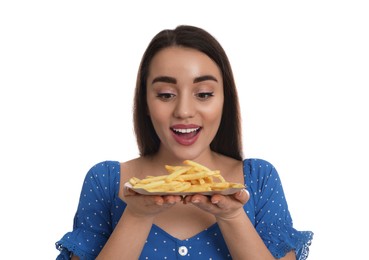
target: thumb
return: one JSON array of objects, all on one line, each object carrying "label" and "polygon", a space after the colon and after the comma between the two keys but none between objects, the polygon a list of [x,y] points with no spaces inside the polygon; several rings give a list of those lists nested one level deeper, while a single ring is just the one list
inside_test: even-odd
[{"label": "thumb", "polygon": [[235,198],[241,202],[242,204],[246,204],[248,201],[250,197],[250,195],[248,191],[246,190],[248,189],[243,189],[241,190],[235,194]]},{"label": "thumb", "polygon": [[138,194],[129,187],[125,186],[123,190],[123,192],[124,196],[128,196]]}]

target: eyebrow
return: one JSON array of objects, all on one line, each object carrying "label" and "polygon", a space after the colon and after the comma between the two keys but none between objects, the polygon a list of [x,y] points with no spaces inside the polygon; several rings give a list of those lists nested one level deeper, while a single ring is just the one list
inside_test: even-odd
[{"label": "eyebrow", "polygon": [[194,79],[193,83],[198,83],[204,81],[211,80],[217,82],[219,81],[213,76],[209,75],[203,75],[205,76],[201,76]]},{"label": "eyebrow", "polygon": [[157,77],[152,80],[152,84],[153,84],[157,82],[161,82],[175,84],[177,83],[177,80],[175,78],[167,76],[159,76]]},{"label": "eyebrow", "polygon": [[[177,83],[177,80],[175,78],[167,76],[158,76],[152,80],[152,84],[156,83],[157,82],[161,82],[175,84]],[[198,83],[204,81],[211,80],[217,82],[219,81],[213,76],[209,75],[203,75],[205,76],[196,77],[193,82],[194,83]]]}]

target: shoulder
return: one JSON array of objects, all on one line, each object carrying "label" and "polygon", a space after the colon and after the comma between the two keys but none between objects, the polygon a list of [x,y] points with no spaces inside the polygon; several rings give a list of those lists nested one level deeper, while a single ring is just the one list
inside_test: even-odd
[{"label": "shoulder", "polygon": [[256,172],[260,172],[258,173],[265,172],[270,172],[271,170],[275,170],[275,168],[273,164],[266,160],[257,158],[249,158],[243,160],[243,164],[244,172],[245,174],[249,172],[249,173]]},{"label": "shoulder", "polygon": [[120,168],[123,169],[128,169],[137,168],[142,162],[142,157],[139,157],[126,161],[120,163]]},{"label": "shoulder", "polygon": [[83,197],[90,198],[95,198],[96,195],[100,198],[104,198],[111,201],[119,187],[120,172],[119,161],[102,161],[95,164],[90,168],[85,177],[82,189]]},{"label": "shoulder", "polygon": [[141,171],[142,166],[145,164],[142,157],[139,157],[123,162],[120,163],[120,167],[121,171],[125,173],[126,174],[132,173],[136,172]]},{"label": "shoulder", "polygon": [[95,164],[90,168],[89,173],[101,174],[108,173],[116,171],[119,171],[120,166],[120,162],[119,161],[115,161],[107,160],[106,161],[102,161],[98,163]]},{"label": "shoulder", "polygon": [[245,159],[243,164],[244,166],[243,170],[244,174],[245,184],[255,191],[262,192],[267,192],[267,193],[275,191],[278,193],[283,194],[282,187],[282,182],[279,174],[273,164],[268,161],[261,159],[251,158],[253,159]]},{"label": "shoulder", "polygon": [[86,176],[85,182],[91,180],[89,181],[108,182],[114,181],[119,177],[120,171],[120,163],[121,162],[117,161],[105,160],[107,161],[100,161],[100,162],[93,165],[89,170]]},{"label": "shoulder", "polygon": [[279,176],[277,171],[273,164],[266,160],[262,159],[254,158],[249,158],[251,159],[247,159],[243,160],[243,171],[245,179],[245,180],[253,182],[259,182],[257,183],[263,182],[274,179],[275,181],[279,181]]},{"label": "shoulder", "polygon": [[151,172],[150,176],[151,175],[153,175],[152,171],[150,169],[150,164],[148,163],[146,158],[142,157],[139,157],[123,162],[120,163],[121,178],[121,182],[123,183],[127,181],[132,177],[143,178],[145,174],[148,175],[147,172]]}]

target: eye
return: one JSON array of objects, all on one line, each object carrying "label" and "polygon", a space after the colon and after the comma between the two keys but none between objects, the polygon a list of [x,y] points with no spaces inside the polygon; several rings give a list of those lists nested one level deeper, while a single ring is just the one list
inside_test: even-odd
[{"label": "eye", "polygon": [[157,96],[158,98],[164,101],[168,101],[174,98],[175,96],[175,94],[169,93],[158,93]]},{"label": "eye", "polygon": [[206,100],[214,96],[214,93],[212,92],[199,92],[201,93],[197,93],[196,95],[199,99],[204,100]]}]

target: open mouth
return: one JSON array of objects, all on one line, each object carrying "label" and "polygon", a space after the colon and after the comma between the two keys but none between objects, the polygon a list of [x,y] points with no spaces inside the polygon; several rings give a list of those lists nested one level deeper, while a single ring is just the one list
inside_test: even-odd
[{"label": "open mouth", "polygon": [[171,129],[175,134],[180,135],[196,135],[201,129],[201,127],[196,127],[198,128],[189,128],[185,129],[181,128],[179,129],[175,128],[171,128]]},{"label": "open mouth", "polygon": [[203,127],[184,128],[176,128],[172,127],[171,130],[176,141],[181,144],[184,145],[190,145],[194,143],[197,139],[198,135],[202,128]]},{"label": "open mouth", "polygon": [[179,129],[175,128],[171,128],[174,134],[184,137],[191,138],[197,135],[197,134],[201,129],[201,127],[196,127],[198,128],[185,128],[187,129],[181,128]]}]

